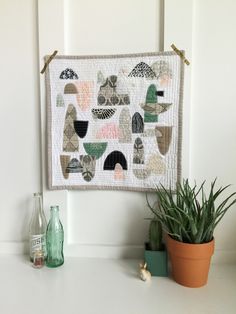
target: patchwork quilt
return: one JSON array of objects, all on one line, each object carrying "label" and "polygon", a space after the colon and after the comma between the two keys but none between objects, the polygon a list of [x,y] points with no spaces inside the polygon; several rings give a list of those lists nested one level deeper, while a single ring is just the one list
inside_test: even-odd
[{"label": "patchwork quilt", "polygon": [[50,189],[116,189],[144,191],[149,191],[161,184],[167,188],[175,189],[176,182],[180,179],[181,171],[181,135],[182,113],[183,63],[180,57],[173,52],[162,52],[125,55],[97,56],[56,56],[50,63],[46,72],[47,111],[48,129],[48,180]]}]

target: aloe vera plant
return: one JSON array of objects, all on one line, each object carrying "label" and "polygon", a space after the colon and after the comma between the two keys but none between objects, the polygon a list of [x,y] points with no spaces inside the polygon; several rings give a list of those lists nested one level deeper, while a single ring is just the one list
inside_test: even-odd
[{"label": "aloe vera plant", "polygon": [[236,203],[236,199],[235,198],[236,192],[232,193],[217,205],[216,202],[221,194],[230,186],[220,187],[215,191],[216,178],[210,188],[209,194],[207,196],[204,191],[205,181],[204,181],[199,188],[195,185],[191,187],[188,180],[185,180],[181,183],[177,184],[175,194],[169,189],[164,188],[164,186],[156,187],[155,191],[160,206],[151,206],[147,196],[146,197],[148,206],[162,226],[163,230],[169,234],[175,240],[187,243],[193,243],[197,244],[209,242],[213,239],[214,230],[229,208]]}]

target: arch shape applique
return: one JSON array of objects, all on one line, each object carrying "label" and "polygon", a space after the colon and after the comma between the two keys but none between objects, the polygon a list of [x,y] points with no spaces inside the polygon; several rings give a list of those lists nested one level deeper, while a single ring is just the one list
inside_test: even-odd
[{"label": "arch shape applique", "polygon": [[143,133],[144,131],[144,124],[143,119],[140,113],[137,112],[133,115],[132,120],[132,133]]},{"label": "arch shape applique", "polygon": [[120,164],[123,169],[123,170],[127,170],[127,162],[125,157],[123,153],[119,151],[113,151],[107,156],[104,163],[103,170],[114,170],[117,163]]},{"label": "arch shape applique", "polygon": [[77,116],[75,107],[71,104],[69,104],[69,105],[66,112],[65,119],[63,135],[63,151],[68,152],[75,152],[79,150],[79,144],[78,137],[76,134],[74,127],[74,121],[76,120],[76,116]]},{"label": "arch shape applique", "polygon": [[114,171],[114,180],[118,181],[120,180],[124,180],[125,178],[124,171],[122,167],[118,162],[115,166]]},{"label": "arch shape applique", "polygon": [[78,79],[78,76],[73,69],[69,68],[66,68],[66,69],[62,71],[60,75],[60,79]]},{"label": "arch shape applique", "polygon": [[119,121],[119,142],[122,143],[130,143],[132,140],[131,120],[131,118],[130,113],[128,108],[123,108],[120,114]]},{"label": "arch shape applique", "polygon": [[166,170],[166,166],[163,159],[160,155],[156,154],[154,154],[150,156],[147,162],[147,164],[146,169],[152,173],[150,174],[160,175],[164,175]]},{"label": "arch shape applique", "polygon": [[77,94],[78,92],[76,87],[75,84],[71,83],[69,83],[65,85],[64,90],[64,94]]},{"label": "arch shape applique", "polygon": [[59,107],[64,107],[65,105],[64,100],[62,94],[57,94],[56,101],[56,106]]}]

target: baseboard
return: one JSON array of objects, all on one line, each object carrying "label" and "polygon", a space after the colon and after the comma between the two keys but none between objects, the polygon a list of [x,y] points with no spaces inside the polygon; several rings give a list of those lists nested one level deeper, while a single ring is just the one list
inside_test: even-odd
[{"label": "baseboard", "polygon": [[69,244],[65,250],[65,254],[69,256],[86,257],[109,258],[119,259],[124,258],[129,258],[131,259],[140,258],[142,259],[144,255],[144,251],[143,246],[139,245],[119,245],[115,246],[109,245],[94,245],[74,244]]},{"label": "baseboard", "polygon": [[[143,259],[144,253],[144,249],[142,245],[104,245],[82,244],[68,244],[64,250],[65,256],[79,257],[100,258],[123,259],[121,258],[134,259]],[[0,254],[28,254],[28,242],[0,242]],[[221,250],[217,249],[212,258],[212,264],[236,264],[236,251],[232,250]]]},{"label": "baseboard", "polygon": [[0,242],[0,254],[27,254],[28,252],[28,242]]},{"label": "baseboard", "polygon": [[232,250],[221,250],[217,249],[219,250],[215,250],[214,255],[212,257],[212,263],[215,264],[236,264],[236,251]]}]

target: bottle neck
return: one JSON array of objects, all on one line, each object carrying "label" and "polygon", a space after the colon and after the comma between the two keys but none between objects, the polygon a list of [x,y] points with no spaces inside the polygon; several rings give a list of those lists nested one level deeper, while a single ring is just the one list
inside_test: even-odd
[{"label": "bottle neck", "polygon": [[34,207],[36,212],[42,213],[42,198],[40,194],[36,194],[38,195],[34,195]]},{"label": "bottle neck", "polygon": [[50,216],[52,220],[59,220],[59,206],[51,206],[50,211]]}]

